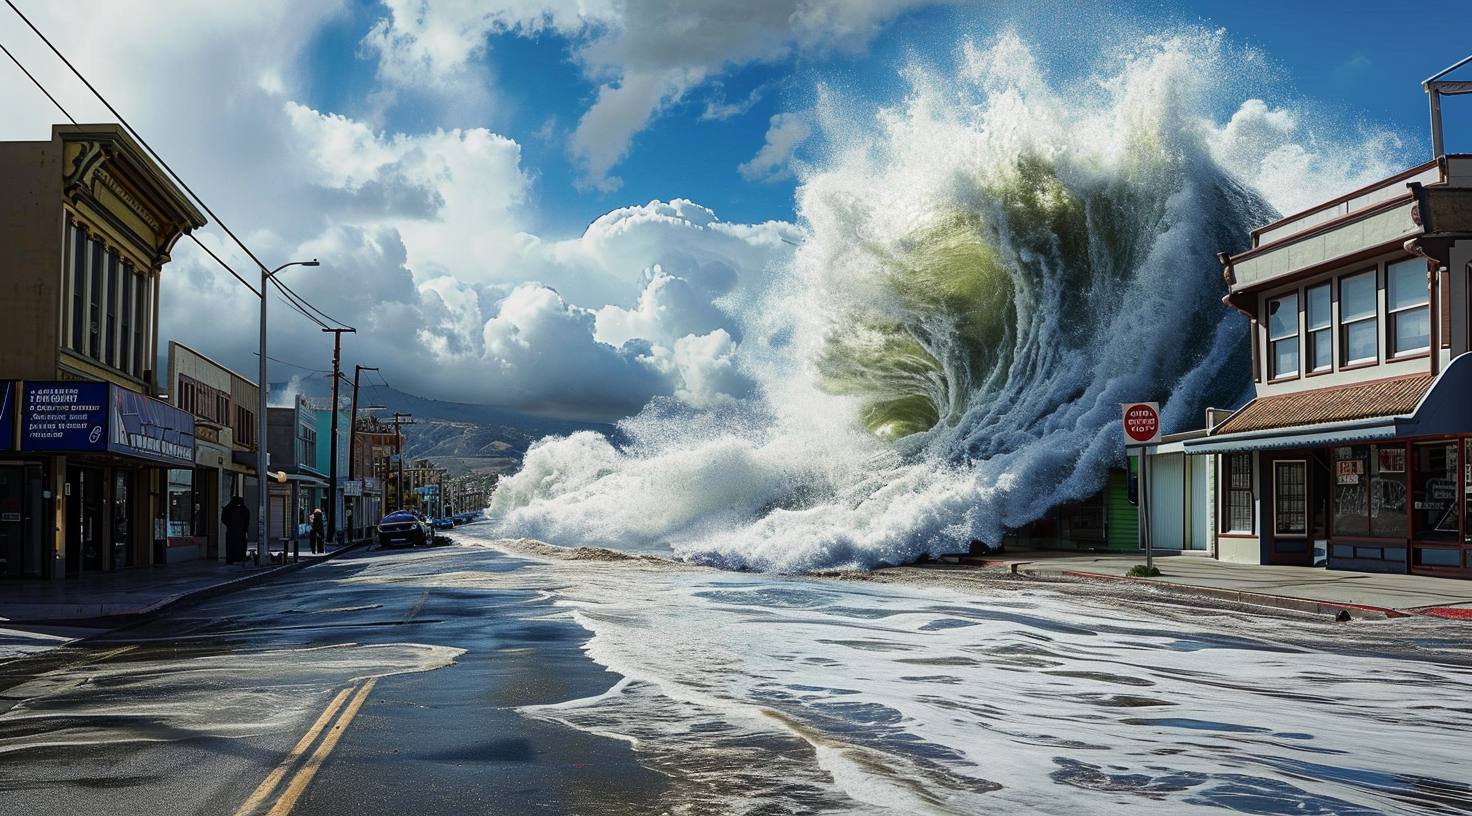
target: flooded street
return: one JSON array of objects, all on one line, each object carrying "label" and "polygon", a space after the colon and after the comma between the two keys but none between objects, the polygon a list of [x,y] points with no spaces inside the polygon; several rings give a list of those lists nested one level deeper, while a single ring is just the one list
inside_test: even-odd
[{"label": "flooded street", "polygon": [[649,557],[480,538],[474,526],[456,531],[457,546],[398,552],[361,552],[68,649],[3,666],[5,710],[0,716],[0,812],[288,813],[707,814],[1069,814],[1229,812],[1257,814],[1440,814],[1472,811],[1463,758],[1472,705],[1472,664],[1463,623],[1426,618],[1333,622],[1286,613],[1249,612],[1119,584],[1047,583],[984,570],[901,569],[806,578],[715,571]]},{"label": "flooded street", "polygon": [[1357,621],[1350,625],[1289,615],[1267,615],[1128,595],[1129,589],[980,578],[934,570],[888,570],[868,580],[808,580],[690,570],[649,561],[558,562],[557,603],[593,634],[586,652],[626,679],[595,698],[524,709],[526,714],[629,740],[642,761],[678,780],[687,813],[1174,813],[1223,810],[1259,814],[1447,813],[1472,811],[1461,747],[1472,718],[1472,662],[1463,625],[1425,619]]}]

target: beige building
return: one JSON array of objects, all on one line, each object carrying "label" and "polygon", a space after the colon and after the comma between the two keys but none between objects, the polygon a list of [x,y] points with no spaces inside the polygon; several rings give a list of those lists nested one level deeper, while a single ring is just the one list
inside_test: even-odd
[{"label": "beige building", "polygon": [[176,240],[206,220],[124,131],[116,125],[55,126],[49,141],[0,143],[0,299],[8,308],[0,327],[0,376],[5,382],[4,427],[0,434],[0,552],[5,576],[50,577],[159,561],[167,539],[166,476],[168,467],[194,464],[193,423],[189,415],[155,399],[159,278]]},{"label": "beige building", "polygon": [[[256,502],[255,451],[257,389],[255,383],[177,341],[169,341],[169,402],[195,417],[195,460],[193,469],[170,469],[170,508],[180,512],[169,520],[171,529],[166,554],[170,561],[224,557],[221,511],[233,496],[242,497],[254,519]],[[253,524],[246,537],[252,542],[257,534]]]},{"label": "beige building", "polygon": [[1200,437],[1182,441],[1185,453],[1216,455],[1216,543],[1219,558],[1250,563],[1316,565],[1353,570],[1472,577],[1472,160],[1472,158],[1452,154],[1255,230],[1248,251],[1221,258],[1229,289],[1226,301],[1250,317],[1256,398]]}]

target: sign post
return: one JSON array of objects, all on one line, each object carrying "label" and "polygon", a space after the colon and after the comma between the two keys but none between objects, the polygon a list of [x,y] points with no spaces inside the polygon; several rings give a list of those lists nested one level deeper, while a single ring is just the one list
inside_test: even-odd
[{"label": "sign post", "polygon": [[1146,571],[1154,575],[1152,534],[1150,530],[1148,460],[1145,447],[1158,444],[1160,440],[1160,419],[1158,402],[1141,402],[1123,404],[1123,427],[1127,455],[1132,447],[1138,451],[1139,465],[1138,505],[1140,516],[1139,526],[1146,556]]}]

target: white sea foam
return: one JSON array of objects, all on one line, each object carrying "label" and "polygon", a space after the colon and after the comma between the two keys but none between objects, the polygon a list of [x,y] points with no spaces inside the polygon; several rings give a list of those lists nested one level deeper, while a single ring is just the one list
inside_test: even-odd
[{"label": "white sea foam", "polygon": [[[1220,303],[1223,288],[1216,251],[1244,249],[1248,230],[1301,198],[1328,196],[1381,163],[1332,161],[1359,150],[1306,131],[1303,115],[1242,98],[1236,59],[1218,35],[1187,31],[1146,38],[1100,59],[1093,80],[1055,88],[1029,43],[1012,33],[961,46],[955,71],[907,69],[910,92],[900,104],[877,109],[832,89],[818,90],[817,121],[828,146],[825,159],[803,172],[798,208],[807,237],[789,268],[773,270],[762,298],[737,304],[744,331],[736,362],[758,386],[756,397],[702,411],[662,400],[623,424],[614,442],[589,434],[544,440],[528,452],[521,472],[503,482],[489,507],[499,534],[577,545],[660,551],[722,567],[792,572],[907,562],[920,555],[963,550],[972,538],[997,543],[1005,531],[1098,491],[1123,457],[1118,415],[1123,401],[1159,400],[1167,432],[1200,427],[1203,407],[1238,405],[1249,392],[1245,319]],[[1292,180],[1292,197],[1259,186]],[[1214,122],[1208,112],[1224,109],[1237,115]]]},{"label": "white sea foam", "polygon": [[[1114,814],[1212,812],[1360,814],[1437,812],[1442,804],[1469,801],[1454,777],[1471,684],[1464,667],[1386,654],[1387,644],[1454,636],[1447,622],[1430,620],[1335,623],[1151,609],[1120,610],[1035,585],[957,592],[930,576],[925,587],[678,570],[619,564],[557,564],[558,598],[592,634],[586,653],[626,678],[606,693],[591,698],[523,709],[523,714],[630,741],[643,764],[669,774],[688,813],[818,812],[853,814],[967,813]],[[1406,706],[1410,690],[1428,705]]]}]

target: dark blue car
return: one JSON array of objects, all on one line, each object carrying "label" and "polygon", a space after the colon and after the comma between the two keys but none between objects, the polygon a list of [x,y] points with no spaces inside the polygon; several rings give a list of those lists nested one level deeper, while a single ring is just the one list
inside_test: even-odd
[{"label": "dark blue car", "polygon": [[429,523],[410,510],[401,510],[389,514],[380,521],[377,528],[380,547],[420,546],[432,543],[433,533]]}]

